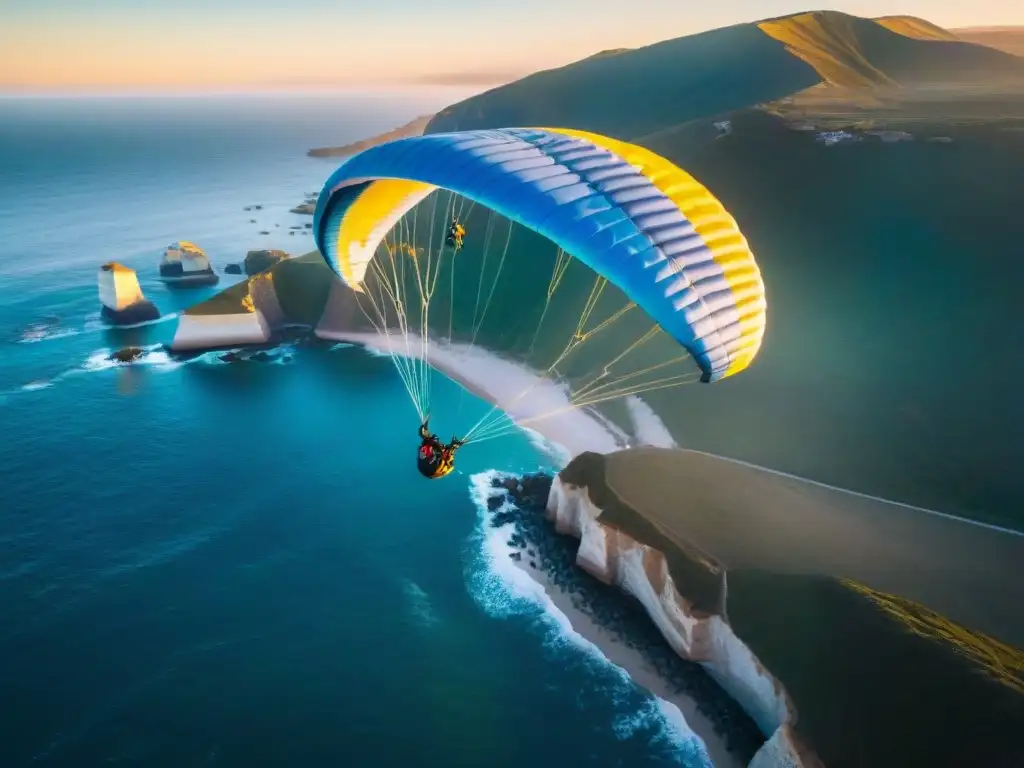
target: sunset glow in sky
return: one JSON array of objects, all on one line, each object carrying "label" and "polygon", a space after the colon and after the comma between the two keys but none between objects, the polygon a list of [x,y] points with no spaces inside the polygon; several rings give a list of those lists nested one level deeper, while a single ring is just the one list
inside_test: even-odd
[{"label": "sunset glow in sky", "polygon": [[[143,89],[284,88],[393,83],[495,83],[578,59],[605,48],[632,47],[719,27],[808,9],[808,5],[787,0],[745,0],[690,5],[677,0],[305,0],[296,4],[247,0],[0,0],[0,91]],[[851,0],[845,3],[826,2],[813,6],[867,16],[894,14],[917,15],[944,27],[1024,24],[1024,3],[1019,0],[904,0]]]}]

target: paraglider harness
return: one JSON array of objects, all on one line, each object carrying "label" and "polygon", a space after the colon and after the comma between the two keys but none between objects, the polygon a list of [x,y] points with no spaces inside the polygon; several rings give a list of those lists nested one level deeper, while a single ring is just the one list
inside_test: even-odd
[{"label": "paraglider harness", "polygon": [[457,219],[453,219],[446,240],[447,244],[452,247],[457,251],[461,249],[463,245],[463,238],[465,234],[465,228],[459,223]]},{"label": "paraglider harness", "polygon": [[418,455],[417,466],[420,473],[429,479],[437,479],[445,476],[454,470],[454,452],[464,444],[454,436],[449,444],[443,444],[435,435],[430,433],[428,426],[429,419],[420,426],[418,435],[422,439]]}]

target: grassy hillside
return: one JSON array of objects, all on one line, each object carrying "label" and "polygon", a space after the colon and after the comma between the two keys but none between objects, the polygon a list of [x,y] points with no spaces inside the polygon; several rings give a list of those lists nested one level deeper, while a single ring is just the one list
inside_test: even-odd
[{"label": "grassy hillside", "polygon": [[921,18],[909,16],[884,16],[873,19],[876,23],[893,32],[910,38],[922,40],[955,41],[961,39],[955,34]]},{"label": "grassy hillside", "polygon": [[502,87],[471,98],[441,111],[428,125],[427,132],[521,125],[543,125],[585,128],[623,139],[649,133],[665,126],[786,96],[820,82],[816,72],[752,24],[743,24],[608,55],[588,58],[558,69],[539,72]]},{"label": "grassy hillside", "polygon": [[781,43],[794,55],[810,64],[826,83],[846,88],[862,88],[964,83],[989,84],[995,79],[1024,78],[1024,62],[1000,51],[961,41],[937,27],[909,17],[892,17],[876,21],[834,12],[811,12],[763,22],[758,25],[763,32]]},{"label": "grassy hillside", "polygon": [[875,591],[848,580],[754,571],[729,570],[729,622],[761,661],[782,680],[798,711],[797,729],[812,745],[828,768],[879,768],[989,766],[1020,766],[1019,734],[1024,726],[1024,653],[978,633],[971,632],[915,603]]}]

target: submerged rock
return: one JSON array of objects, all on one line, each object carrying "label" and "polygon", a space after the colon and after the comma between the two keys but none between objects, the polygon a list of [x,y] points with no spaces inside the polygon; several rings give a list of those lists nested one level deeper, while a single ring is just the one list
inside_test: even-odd
[{"label": "submerged rock", "polygon": [[109,355],[108,359],[112,361],[123,363],[131,363],[141,358],[145,353],[143,349],[138,347],[130,346],[118,350]]}]

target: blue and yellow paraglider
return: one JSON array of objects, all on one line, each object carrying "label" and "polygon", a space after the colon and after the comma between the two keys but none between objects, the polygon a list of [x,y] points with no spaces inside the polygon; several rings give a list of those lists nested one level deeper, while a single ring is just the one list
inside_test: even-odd
[{"label": "blue and yellow paraglider", "polygon": [[[746,240],[726,208],[690,174],[647,149],[597,134],[561,128],[510,128],[417,136],[374,146],[350,158],[329,178],[319,198],[313,227],[317,245],[332,269],[353,289],[361,292],[379,246],[400,219],[438,188],[450,190],[542,235],[619,289],[694,358],[703,382],[714,382],[744,370],[757,355],[765,331],[766,305],[762,277]],[[421,420],[427,406],[419,404]]]}]

